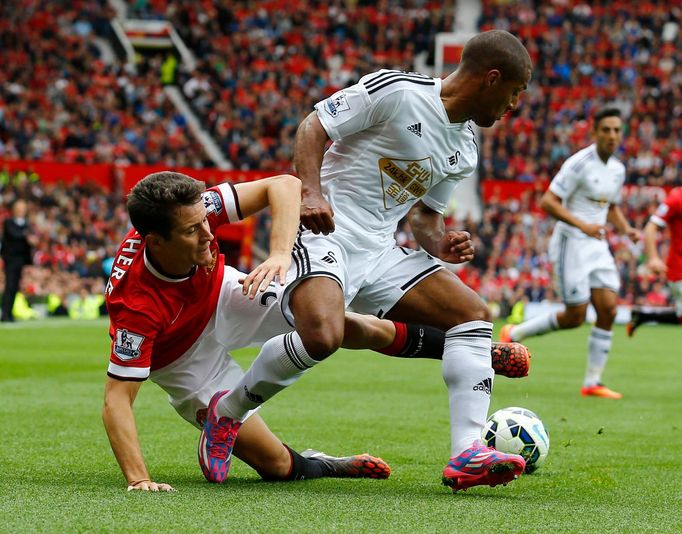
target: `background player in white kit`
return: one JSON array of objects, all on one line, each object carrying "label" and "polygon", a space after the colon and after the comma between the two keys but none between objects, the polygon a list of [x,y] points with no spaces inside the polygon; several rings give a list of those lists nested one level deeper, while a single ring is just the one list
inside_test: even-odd
[{"label": "background player in white kit", "polygon": [[[478,150],[470,119],[481,126],[490,126],[516,105],[531,76],[531,59],[520,41],[508,32],[495,30],[474,36],[465,46],[460,67],[443,81],[419,74],[384,70],[364,76],[358,83],[317,104],[298,129],[295,150],[296,170],[303,183],[301,220],[304,226],[294,245],[292,270],[283,300],[283,310],[298,331],[269,340],[248,372],[232,393],[219,392],[211,402],[205,430],[224,424],[235,435],[245,414],[297,379],[306,370],[336,351],[343,339],[344,309],[351,304],[358,311],[402,321],[416,317],[422,322],[446,331],[442,370],[449,393],[451,421],[451,459],[443,472],[444,482],[457,490],[476,485],[506,483],[521,474],[525,464],[521,456],[505,455],[483,446],[479,437],[488,412],[493,378],[490,354],[492,330],[491,315],[485,303],[453,274],[443,268],[433,257],[454,263],[472,260],[474,251],[468,233],[445,230],[442,214],[457,182],[471,176],[477,168]],[[393,237],[398,223],[406,215],[424,253],[397,246]],[[326,153],[324,148],[330,138],[334,142]]]},{"label": "background player in white kit", "polygon": [[602,376],[612,345],[612,328],[616,314],[617,296],[620,286],[618,271],[606,240],[606,225],[609,221],[617,231],[636,241],[641,234],[628,223],[618,205],[621,200],[621,190],[625,180],[625,167],[614,155],[622,140],[622,122],[618,108],[607,108],[596,113],[593,120],[593,134],[595,143],[581,150],[566,160],[541,199],[541,207],[558,220],[550,242],[550,254],[558,293],[565,304],[565,309],[533,318],[518,325],[504,325],[500,337],[501,341],[518,341],[527,337],[559,329],[576,328],[584,323],[589,302],[595,307],[597,318],[589,336],[587,364],[581,395],[618,399],[623,396],[602,384]]}]

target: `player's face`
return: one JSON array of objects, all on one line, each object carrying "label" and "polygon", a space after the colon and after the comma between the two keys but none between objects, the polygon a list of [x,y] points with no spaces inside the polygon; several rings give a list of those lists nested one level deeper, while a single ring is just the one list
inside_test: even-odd
[{"label": "player's face", "polygon": [[600,156],[607,158],[615,152],[621,144],[623,135],[622,130],[622,121],[620,117],[605,117],[599,121],[594,130],[594,136],[598,152]]},{"label": "player's face", "polygon": [[214,237],[211,232],[208,222],[206,209],[202,201],[189,206],[182,206],[176,210],[175,225],[171,231],[169,240],[161,238],[154,252],[155,258],[160,264],[164,271],[173,275],[185,275],[196,265],[201,266],[208,266],[212,264],[213,258],[210,245]]},{"label": "player's face", "polygon": [[529,69],[524,80],[504,80],[498,77],[491,86],[486,86],[482,93],[477,112],[472,117],[476,124],[483,127],[489,127],[499,120],[507,113],[514,110],[518,105],[521,94],[526,90],[531,76]]}]

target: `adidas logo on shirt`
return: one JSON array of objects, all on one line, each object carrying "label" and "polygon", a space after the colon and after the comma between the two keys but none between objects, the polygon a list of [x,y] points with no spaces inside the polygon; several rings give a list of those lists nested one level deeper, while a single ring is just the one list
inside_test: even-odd
[{"label": "adidas logo on shirt", "polygon": [[489,395],[491,394],[492,382],[491,378],[486,378],[473,387],[473,391],[482,391]]},{"label": "adidas logo on shirt", "polygon": [[407,130],[413,133],[419,137],[421,138],[422,136],[421,127],[421,123],[417,123],[407,127]]}]

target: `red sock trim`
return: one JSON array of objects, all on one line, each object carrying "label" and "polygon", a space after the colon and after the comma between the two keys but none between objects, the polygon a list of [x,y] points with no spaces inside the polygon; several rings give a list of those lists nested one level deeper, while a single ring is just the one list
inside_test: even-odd
[{"label": "red sock trim", "polygon": [[394,339],[392,343],[385,348],[375,350],[378,352],[389,355],[396,355],[400,353],[405,347],[407,339],[407,326],[405,323],[392,321],[396,329],[396,334]]}]

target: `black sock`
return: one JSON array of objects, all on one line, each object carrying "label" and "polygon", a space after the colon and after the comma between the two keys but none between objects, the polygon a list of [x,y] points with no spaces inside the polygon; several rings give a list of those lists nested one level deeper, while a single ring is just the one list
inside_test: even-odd
[{"label": "black sock", "polygon": [[679,324],[682,319],[678,316],[674,310],[667,310],[663,311],[656,311],[648,312],[638,311],[638,323],[653,322],[663,323],[670,324]]},{"label": "black sock", "polygon": [[[322,462],[316,461],[305,458],[285,444],[284,445],[290,454],[292,460],[292,464],[290,472],[287,476],[278,480],[283,480],[290,481],[295,480],[312,479],[324,477],[330,475],[329,468]],[[272,478],[269,480],[277,480]]]},{"label": "black sock", "polygon": [[393,343],[387,347],[376,351],[391,356],[406,358],[421,358],[442,359],[444,345],[445,333],[439,329],[428,326],[394,322],[396,329],[396,337]]}]

